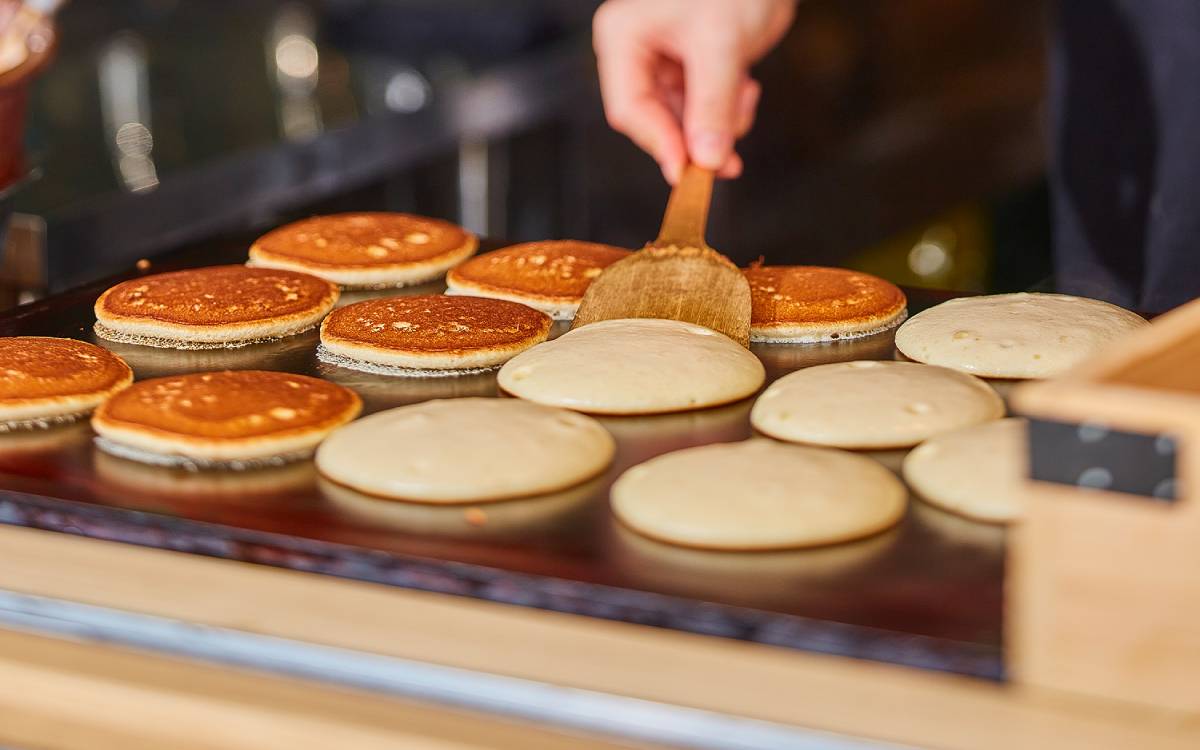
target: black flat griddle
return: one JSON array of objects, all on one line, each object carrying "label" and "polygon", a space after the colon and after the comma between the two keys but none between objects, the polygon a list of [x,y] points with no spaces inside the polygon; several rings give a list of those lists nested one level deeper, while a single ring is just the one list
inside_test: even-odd
[{"label": "black flat griddle", "polygon": [[[750,400],[716,409],[672,415],[600,419],[618,440],[616,462],[605,475],[579,489],[547,497],[481,506],[483,516],[466,510],[380,502],[327,484],[317,477],[310,462],[245,474],[199,473],[145,466],[100,453],[86,424],[0,437],[0,522],[158,548],[697,633],[998,679],[1004,677],[1001,641],[1004,530],[944,513],[915,500],[899,527],[869,540],[821,549],[759,554],[705,552],[672,548],[637,536],[615,522],[607,506],[608,485],[627,467],[671,450],[750,437]],[[51,297],[0,315],[0,335],[47,335],[79,338],[105,346],[128,360],[139,378],[217,369],[273,369],[314,375],[351,387],[363,396],[366,413],[434,398],[498,395],[494,373],[427,380],[385,377],[330,366],[316,360],[317,332],[237,350],[186,352],[113,344],[93,335],[92,302],[114,279]],[[803,367],[827,362],[895,358],[892,334],[814,345],[755,345],[753,349],[766,365],[769,380]],[[210,247],[162,259],[147,272],[244,260],[244,246]],[[910,290],[910,313],[945,299],[947,294]],[[898,469],[901,452],[872,455]],[[403,291],[408,294],[442,291],[435,285]]]}]

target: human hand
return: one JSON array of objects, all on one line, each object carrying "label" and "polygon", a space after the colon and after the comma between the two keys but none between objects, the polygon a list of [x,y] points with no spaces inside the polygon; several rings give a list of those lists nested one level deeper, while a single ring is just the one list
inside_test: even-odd
[{"label": "human hand", "polygon": [[675,184],[688,160],[728,178],[740,175],[743,165],[733,144],[751,128],[761,91],[760,85],[749,76],[749,68],[776,44],[791,24],[795,0],[607,0],[596,12],[593,23],[593,41],[598,60],[601,89],[608,122],[656,159],[669,183]]}]

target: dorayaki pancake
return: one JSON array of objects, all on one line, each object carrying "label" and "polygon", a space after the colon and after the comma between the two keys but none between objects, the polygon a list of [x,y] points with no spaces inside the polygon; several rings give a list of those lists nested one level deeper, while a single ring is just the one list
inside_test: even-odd
[{"label": "dorayaki pancake", "polygon": [[881,332],[901,323],[906,314],[906,297],[898,287],[873,275],[844,269],[813,266],[757,266],[744,270],[750,284],[752,299],[751,340],[761,342],[808,343],[860,337]]},{"label": "dorayaki pancake", "polygon": [[515,302],[477,297],[430,295],[368,300],[338,309],[325,318],[321,326],[322,360],[333,364],[387,374],[410,375],[452,374],[497,366],[547,338],[553,321],[546,314]]},{"label": "dorayaki pancake", "polygon": [[994,390],[977,377],[946,368],[907,362],[857,361],[813,366],[785,375],[767,388],[751,409],[751,423],[757,430],[778,440],[849,449],[885,449],[909,447],[941,433],[1003,417],[1005,406]]},{"label": "dorayaki pancake", "polygon": [[697,410],[738,401],[753,394],[765,380],[765,369],[756,356],[732,339],[709,328],[676,320],[656,319],[615,319],[596,322],[574,329],[553,340],[538,345],[506,362],[496,380],[505,392],[533,402],[596,414],[631,415]]},{"label": "dorayaki pancake", "polygon": [[964,371],[983,377],[1017,379],[1054,377],[1063,373],[1127,333],[1150,324],[1137,314],[1103,301],[1067,295],[1035,293],[1017,293],[956,298],[921,312],[905,323],[896,333],[895,344],[904,355],[914,360]]},{"label": "dorayaki pancake", "polygon": [[347,288],[382,288],[406,286],[435,279],[474,253],[477,247],[477,238],[465,229],[445,221],[402,213],[349,213],[313,217],[280,227],[259,238],[249,249],[249,265],[289,269],[313,274]]},{"label": "dorayaki pancake", "polygon": [[627,470],[611,487],[611,503],[614,514],[631,529],[662,542],[707,549],[764,550],[816,546],[853,540],[875,534],[898,523],[907,505],[907,493],[902,483],[888,470],[867,458],[842,451],[788,445],[762,439],[707,445],[664,454]]},{"label": "dorayaki pancake", "polygon": [[1026,420],[1018,418],[1008,418],[960,429],[931,438],[909,452],[903,463],[903,476],[911,488],[924,500],[945,510],[978,520],[995,523],[1007,523],[1019,520],[1024,508],[1028,470]]},{"label": "dorayaki pancake", "polygon": [[140,381],[100,406],[91,422],[100,439],[100,446],[114,455],[152,463],[233,464],[300,457],[308,454],[329,432],[356,417],[362,405],[354,391],[316,378],[279,372],[246,370],[200,373]]},{"label": "dorayaki pancake", "polygon": [[329,480],[375,497],[439,504],[480,502],[541,495],[573,487],[601,473],[612,462],[616,442],[593,418],[513,399],[461,398],[429,401],[373,414],[334,433],[318,450],[315,461],[319,472]]},{"label": "dorayaki pancake", "polygon": [[112,394],[128,386],[133,380],[132,370],[123,360],[104,349],[91,344],[71,339],[44,337],[22,336],[0,338],[0,431],[21,427],[44,426],[88,413]]},{"label": "dorayaki pancake", "polygon": [[277,339],[313,328],[333,307],[339,295],[337,286],[311,275],[283,270],[252,268],[232,264],[158,274],[122,282],[103,293],[95,303],[96,335],[113,341],[165,348],[193,349],[230,348]]},{"label": "dorayaki pancake", "polygon": [[451,270],[447,275],[448,294],[465,294],[511,300],[525,304],[546,312],[556,319],[573,319],[588,285],[608,266],[629,255],[630,251],[602,244],[569,240],[555,240],[524,243],[481,255]]}]

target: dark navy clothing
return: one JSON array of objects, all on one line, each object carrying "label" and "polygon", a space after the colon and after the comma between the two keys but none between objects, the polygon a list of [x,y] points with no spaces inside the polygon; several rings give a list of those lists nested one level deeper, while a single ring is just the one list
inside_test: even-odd
[{"label": "dark navy clothing", "polygon": [[1200,296],[1200,0],[1059,0],[1051,60],[1051,170],[1057,287],[1063,291],[1101,298],[1141,311],[1160,312]]}]

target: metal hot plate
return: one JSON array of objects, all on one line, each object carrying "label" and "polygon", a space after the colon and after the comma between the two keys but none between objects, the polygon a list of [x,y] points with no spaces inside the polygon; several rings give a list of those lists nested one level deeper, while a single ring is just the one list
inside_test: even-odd
[{"label": "metal hot plate", "polygon": [[[607,505],[608,486],[627,467],[672,450],[751,437],[750,400],[716,409],[651,417],[600,418],[618,441],[616,461],[607,474],[576,489],[545,497],[479,506],[479,510],[422,506],[374,500],[320,480],[310,462],[245,473],[197,473],[138,464],[99,452],[85,423],[33,433],[0,436],[0,522],[583,615],[1000,679],[1004,530],[951,516],[915,500],[898,528],[862,542],[812,550],[755,554],[707,552],[672,548],[637,536],[615,522]],[[92,302],[112,280],[61,294],[0,316],[0,335],[63,335],[96,342],[125,357],[139,378],[216,369],[273,369],[315,375],[357,390],[369,412],[435,398],[498,396],[494,373],[434,379],[396,378],[343,369],[316,360],[317,332],[232,351],[172,351],[105,342],[92,335]],[[756,345],[753,350],[765,362],[769,381],[796,369],[825,362],[895,357],[891,333],[820,345]],[[245,249],[232,247],[157,262],[151,272],[180,266],[240,261]],[[911,312],[945,299],[944,295],[912,291]],[[899,468],[900,451],[876,455],[891,468]],[[405,294],[441,291],[440,285],[404,290]]]}]

